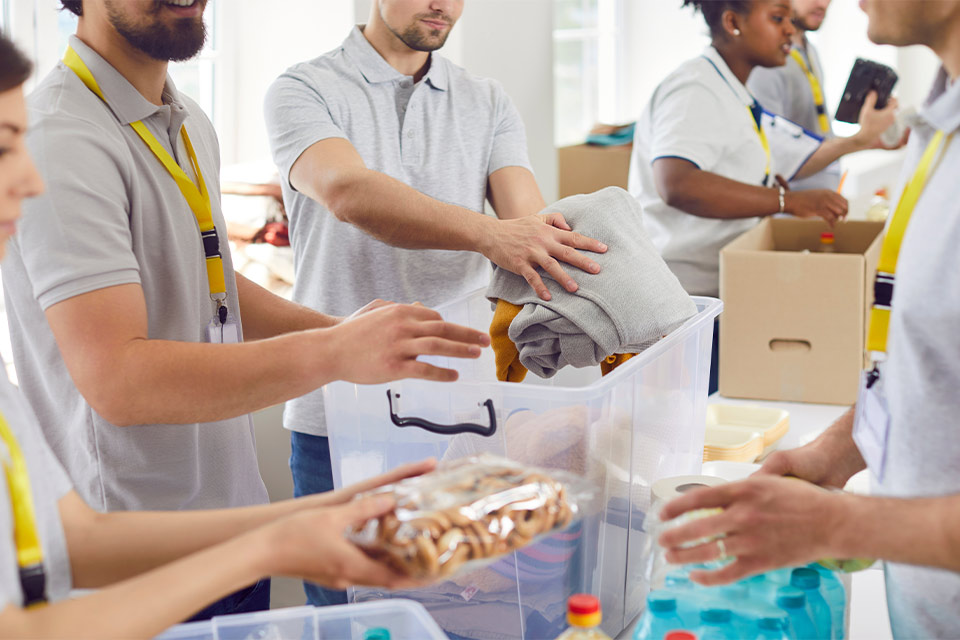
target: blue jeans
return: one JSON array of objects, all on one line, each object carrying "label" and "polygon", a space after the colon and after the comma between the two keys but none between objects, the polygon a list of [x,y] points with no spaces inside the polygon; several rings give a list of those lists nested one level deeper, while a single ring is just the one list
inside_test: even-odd
[{"label": "blue jeans", "polygon": [[270,610],[270,579],[263,579],[253,585],[232,594],[210,605],[184,622],[191,622],[207,620],[213,617],[232,614],[249,613]]},{"label": "blue jeans", "polygon": [[[290,465],[294,486],[294,497],[298,497],[329,491],[334,488],[328,438],[292,431],[291,436],[291,450]],[[345,591],[330,590],[305,581],[304,586],[308,604],[316,606],[347,604],[347,595]]]}]

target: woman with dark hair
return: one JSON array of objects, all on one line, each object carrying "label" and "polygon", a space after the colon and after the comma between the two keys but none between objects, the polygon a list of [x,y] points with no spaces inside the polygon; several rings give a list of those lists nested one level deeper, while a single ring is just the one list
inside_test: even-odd
[{"label": "woman with dark hair", "polygon": [[[875,93],[868,98],[869,107],[862,111],[860,132],[854,137],[824,141],[799,168],[778,167],[776,148],[771,151],[761,107],[744,85],[753,68],[785,65],[794,31],[789,0],[684,0],[684,4],[701,12],[709,28],[712,42],[702,55],[684,63],[659,84],[638,123],[630,169],[629,190],[642,204],[650,237],[686,289],[692,295],[719,296],[719,252],[723,246],[758,223],[761,217],[785,213],[805,218],[820,217],[832,225],[847,215],[847,201],[840,195],[829,190],[787,191],[784,180],[816,173],[847,152],[874,145],[894,118],[895,100],[883,110],[874,110]],[[710,391],[716,390],[717,341],[715,337]],[[796,175],[777,175],[792,170]]]},{"label": "woman with dark hair", "polygon": [[[14,386],[0,378],[0,460],[4,471],[0,489],[0,638],[149,638],[228,594],[270,575],[286,575],[338,589],[357,583],[390,587],[413,586],[385,566],[373,561],[346,540],[343,529],[393,508],[391,499],[351,500],[357,492],[432,469],[433,461],[410,465],[344,490],[256,507],[186,512],[95,512],[79,497],[45,441],[38,422]],[[21,86],[30,74],[31,64],[0,34],[0,258],[15,230],[23,199],[40,194],[44,187],[24,145],[27,111]],[[93,594],[67,600],[70,588],[97,588]]]}]

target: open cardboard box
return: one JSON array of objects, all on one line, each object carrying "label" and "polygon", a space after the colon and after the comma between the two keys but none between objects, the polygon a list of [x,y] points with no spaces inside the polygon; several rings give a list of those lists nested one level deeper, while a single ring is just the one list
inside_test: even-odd
[{"label": "open cardboard box", "polygon": [[852,405],[856,400],[860,370],[866,365],[864,347],[875,270],[882,242],[883,222],[845,221],[835,227],[835,253],[819,253],[820,233],[831,230],[823,221],[786,218],[768,218],[724,247],[720,256],[720,294],[725,306],[720,322],[720,394],[730,397]]},{"label": "open cardboard box", "polygon": [[630,162],[633,145],[603,146],[581,144],[557,148],[559,197],[564,198],[573,195],[589,193],[611,186],[627,189]]}]

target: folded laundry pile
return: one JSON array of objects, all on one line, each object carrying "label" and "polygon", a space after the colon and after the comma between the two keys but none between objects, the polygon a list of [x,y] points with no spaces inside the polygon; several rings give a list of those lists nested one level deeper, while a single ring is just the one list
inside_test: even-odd
[{"label": "folded laundry pile", "polygon": [[[644,230],[641,209],[635,198],[621,188],[611,187],[591,194],[568,197],[548,207],[545,212],[560,212],[575,231],[603,242],[609,247],[606,253],[589,255],[602,266],[599,274],[577,272],[578,291],[570,293],[543,271],[539,272],[551,294],[550,302],[539,299],[524,278],[496,267],[486,295],[496,307],[490,331],[496,358],[498,379],[520,382],[528,369],[543,378],[550,378],[564,366],[584,367],[597,365],[617,354],[637,354],[658,341],[697,313],[696,306],[662,259]],[[606,364],[618,364],[624,358],[614,358]]]}]

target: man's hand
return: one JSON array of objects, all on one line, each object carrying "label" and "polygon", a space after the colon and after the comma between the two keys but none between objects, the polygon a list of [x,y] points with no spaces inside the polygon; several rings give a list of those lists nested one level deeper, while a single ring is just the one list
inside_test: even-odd
[{"label": "man's hand", "polygon": [[818,440],[802,447],[786,451],[777,451],[768,456],[760,469],[753,475],[758,476],[792,476],[826,488],[843,488],[851,476],[863,468],[862,463],[858,465],[854,462],[848,462],[831,455],[826,444]]},{"label": "man's hand", "polygon": [[846,217],[848,210],[848,202],[843,196],[833,191],[821,189],[814,190],[789,191],[784,194],[785,200],[785,211],[800,218],[822,217],[832,228],[839,221]]},{"label": "man's hand", "polygon": [[345,537],[346,529],[351,526],[361,526],[369,519],[383,515],[395,507],[394,499],[386,496],[377,496],[349,502],[343,505],[323,507],[301,511],[267,525],[251,534],[261,536],[261,549],[265,549],[266,562],[263,571],[263,575],[279,575],[309,580],[331,589],[342,590],[354,585],[379,586],[395,589],[421,586],[418,582],[400,575],[386,565],[372,559]]},{"label": "man's hand", "polygon": [[874,91],[870,91],[865,99],[858,118],[860,129],[853,137],[863,149],[878,148],[886,148],[880,140],[881,134],[893,125],[895,121],[898,104],[897,100],[891,96],[883,109],[876,109],[878,94]]},{"label": "man's hand", "polygon": [[684,550],[681,545],[707,537],[723,536],[724,549],[735,561],[716,571],[694,571],[690,578],[704,585],[724,584],[780,567],[805,564],[833,555],[832,538],[843,527],[847,510],[845,501],[856,497],[831,492],[796,479],[757,476],[741,482],[692,491],[668,503],[659,515],[666,521],[694,509],[722,507],[722,513],[688,523],[665,532],[660,536],[659,543],[667,549],[666,560],[675,564],[702,563],[720,559],[720,547],[715,539]]},{"label": "man's hand", "polygon": [[308,505],[306,508],[321,506],[329,506],[346,503],[359,494],[412,477],[419,476],[432,471],[436,468],[437,462],[435,458],[429,458],[421,461],[401,465],[387,472],[362,481],[341,489],[315,494],[297,499],[298,502],[302,502]]},{"label": "man's hand", "polygon": [[437,381],[453,381],[457,379],[457,371],[438,367],[416,360],[420,356],[439,356],[476,359],[481,355],[481,348],[490,345],[490,336],[480,331],[443,321],[439,313],[419,305],[402,305],[375,301],[345,321],[330,329],[328,340],[330,357],[337,367],[336,378],[360,384],[376,384],[406,378],[418,378]]},{"label": "man's hand", "polygon": [[549,301],[551,296],[536,268],[541,268],[569,292],[575,292],[578,287],[576,283],[561,266],[562,261],[589,273],[598,274],[601,266],[578,250],[584,250],[602,253],[608,249],[603,243],[573,232],[560,213],[540,214],[515,219],[495,221],[494,232],[482,241],[480,248],[483,255],[500,267],[524,277],[542,300]]}]

